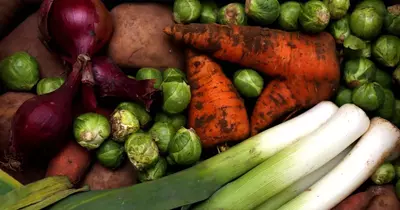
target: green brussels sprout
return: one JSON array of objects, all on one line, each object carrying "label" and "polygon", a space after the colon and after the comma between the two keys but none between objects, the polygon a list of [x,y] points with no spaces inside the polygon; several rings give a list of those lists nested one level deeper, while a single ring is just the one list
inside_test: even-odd
[{"label": "green brussels sprout", "polygon": [[18,91],[29,91],[35,86],[39,79],[40,75],[36,59],[25,52],[17,52],[12,55],[3,59],[0,63],[0,78],[7,89]]},{"label": "green brussels sprout", "polygon": [[127,110],[134,114],[137,119],[138,119],[140,124],[142,127],[149,123],[152,119],[150,115],[142,105],[132,102],[121,102],[116,108],[117,110],[121,110],[122,109]]},{"label": "green brussels sprout", "polygon": [[330,17],[333,19],[340,19],[346,15],[350,7],[350,0],[324,0],[323,2],[326,4],[330,13]]},{"label": "green brussels sprout", "polygon": [[272,24],[278,17],[280,14],[280,4],[278,0],[247,0],[245,6],[245,11],[247,15],[248,16],[257,22],[266,25]]},{"label": "green brussels sprout", "polygon": [[96,156],[98,161],[105,167],[113,169],[119,167],[124,159],[125,149],[124,151],[124,146],[116,142],[111,140],[108,140],[101,144],[101,145],[96,152]]},{"label": "green brussels sprout", "polygon": [[390,120],[393,115],[394,111],[395,103],[395,97],[392,91],[389,89],[384,88],[384,93],[385,95],[383,103],[378,109],[376,112],[377,115],[385,119]]},{"label": "green brussels sprout", "polygon": [[350,35],[346,37],[343,44],[344,48],[343,52],[344,56],[348,59],[352,59],[361,58],[359,57],[367,58],[371,57],[371,44],[366,42],[356,36]]},{"label": "green brussels sprout", "polygon": [[352,103],[352,90],[344,87],[342,87],[339,91],[336,97],[335,102],[339,107],[345,104]]},{"label": "green brussels sprout", "polygon": [[180,82],[182,81],[186,81],[186,77],[185,73],[180,70],[181,69],[175,68],[167,68],[163,73],[163,77],[164,81],[162,82],[169,82],[176,81]]},{"label": "green brussels sprout", "polygon": [[223,6],[218,12],[217,20],[219,24],[223,24],[228,25],[226,24],[241,25],[247,25],[247,17],[245,13],[245,9],[243,4],[239,3],[230,3],[230,4]]},{"label": "green brussels sprout", "polygon": [[400,61],[400,38],[397,37],[392,35],[382,35],[373,43],[372,48],[372,54],[375,59],[381,64],[388,67],[395,67]]},{"label": "green brussels sprout", "polygon": [[361,9],[358,9],[354,10],[350,17],[350,28],[353,34],[358,37],[363,39],[370,40],[374,38],[380,34],[383,23],[383,17],[378,14],[375,9],[371,8],[365,8]]},{"label": "green brussels sprout", "polygon": [[162,112],[157,112],[155,118],[155,122],[165,122],[170,124],[176,129],[174,130],[178,130],[186,125],[186,117],[182,114],[175,114],[169,115]]},{"label": "green brussels sprout", "polygon": [[360,86],[355,89],[354,90],[352,96],[352,100],[354,104],[367,111],[374,111],[381,107],[385,98],[384,88],[377,83],[375,82],[371,82],[373,83],[367,83]]},{"label": "green brussels sprout", "polygon": [[199,0],[176,0],[174,1],[173,10],[173,17],[175,22],[180,23],[190,23],[196,21],[200,16],[202,8],[202,6]]},{"label": "green brussels sprout", "polygon": [[239,70],[234,74],[233,81],[235,86],[241,94],[247,97],[256,97],[260,95],[263,88],[264,82],[263,78],[255,71],[250,69],[241,69],[243,70]]},{"label": "green brussels sprout", "polygon": [[384,27],[386,31],[394,35],[399,36],[400,36],[400,4],[396,4],[398,5],[395,5],[388,7],[388,14],[385,16],[384,21]]},{"label": "green brussels sprout", "polygon": [[357,59],[349,60],[345,62],[344,69],[344,79],[346,83],[349,88],[355,88],[367,83],[371,82],[375,79],[376,71],[376,67],[374,63],[368,59],[366,58],[359,58]]},{"label": "green brussels sprout", "polygon": [[149,134],[150,134],[157,145],[159,149],[160,152],[165,153],[167,152],[169,143],[174,136],[176,132],[175,128],[170,124],[167,122],[156,122],[149,130]]},{"label": "green brussels sprout", "polygon": [[158,69],[152,68],[142,68],[138,70],[136,74],[136,79],[138,80],[155,79],[155,81],[154,88],[155,88],[159,89],[161,84],[163,80],[162,73]]},{"label": "green brussels sprout", "polygon": [[140,172],[146,169],[151,167],[157,163],[159,159],[159,152],[158,148],[156,144],[152,139],[150,134],[146,133],[135,133],[130,135],[128,139],[126,140],[125,145],[125,150],[130,161]]},{"label": "green brussels sprout", "polygon": [[380,185],[387,184],[391,182],[395,177],[395,171],[394,166],[390,163],[384,163],[372,174],[371,179],[375,184]]},{"label": "green brussels sprout", "polygon": [[199,136],[195,132],[193,129],[180,128],[176,133],[174,137],[170,143],[168,149],[169,154],[168,156],[169,162],[175,163],[179,165],[191,165],[197,162],[200,158],[202,150],[202,147]]},{"label": "green brussels sprout", "polygon": [[396,98],[394,108],[394,112],[390,120],[392,123],[398,127],[400,127],[400,100],[397,100]]},{"label": "green brussels sprout", "polygon": [[324,3],[320,1],[313,0],[305,3],[301,6],[302,9],[299,17],[299,21],[305,32],[316,33],[323,31],[328,25],[330,20],[330,15],[329,11],[327,7]]},{"label": "green brussels sprout", "polygon": [[375,82],[379,83],[383,88],[391,88],[392,84],[392,78],[390,74],[385,71],[378,69],[376,69]]},{"label": "green brussels sprout", "polygon": [[163,105],[162,109],[166,112],[170,114],[176,114],[181,112],[186,109],[189,104],[191,99],[191,95],[190,86],[186,84],[187,83],[183,81],[181,82],[172,81],[174,82],[169,82],[163,83],[162,87],[163,99]]},{"label": "green brussels sprout", "polygon": [[294,31],[298,30],[299,26],[298,25],[298,20],[300,15],[301,9],[301,4],[298,2],[293,1],[289,1],[284,3],[280,6],[280,15],[278,18],[278,23],[281,28],[287,31]]},{"label": "green brussels sprout", "polygon": [[58,77],[50,77],[48,78],[44,78],[39,81],[36,88],[37,95],[41,95],[49,93],[54,91],[60,87],[62,86],[65,81],[64,78]]},{"label": "green brussels sprout", "polygon": [[331,35],[333,36],[338,44],[343,44],[345,39],[351,35],[351,33],[349,24],[349,20],[350,16],[347,15],[342,18],[338,20],[331,23],[329,27]]},{"label": "green brussels sprout", "polygon": [[168,123],[170,122],[170,118],[168,114],[161,112],[157,112],[154,119],[155,122],[168,122]]},{"label": "green brussels sprout", "polygon": [[77,117],[74,121],[73,126],[73,130],[74,136],[76,140],[81,146],[86,148],[90,150],[98,148],[110,135],[111,130],[109,122],[106,117],[100,114],[94,113],[86,113]]},{"label": "green brussels sprout", "polygon": [[133,113],[128,110],[124,109],[118,109],[113,112],[113,113],[110,118],[112,134],[112,139],[115,141],[120,142],[124,142],[128,137],[130,135],[136,132],[140,129],[140,123],[138,119]]},{"label": "green brussels sprout", "polygon": [[215,23],[217,22],[218,8],[215,2],[211,0],[207,0],[207,1],[202,2],[202,8],[200,16],[200,22],[203,23]]},{"label": "green brussels sprout", "polygon": [[383,1],[381,0],[364,0],[357,4],[355,8],[356,9],[360,9],[371,8],[375,9],[378,14],[383,17],[387,14],[387,10],[385,5]]},{"label": "green brussels sprout", "polygon": [[141,182],[152,181],[160,178],[166,175],[167,169],[167,162],[164,157],[160,157],[156,164],[153,166],[138,173],[138,177]]}]

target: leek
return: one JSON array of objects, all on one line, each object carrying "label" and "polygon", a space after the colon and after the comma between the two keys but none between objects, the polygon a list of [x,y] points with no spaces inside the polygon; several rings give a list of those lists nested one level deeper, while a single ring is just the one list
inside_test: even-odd
[{"label": "leek", "polygon": [[302,177],[306,176],[331,160],[360,137],[368,129],[370,122],[368,117],[362,109],[353,104],[345,104],[323,125],[315,131],[279,152],[239,178],[223,187],[216,192],[206,201],[195,207],[195,209],[205,209],[209,210],[220,209],[239,210],[255,208],[265,201],[294,183]]},{"label": "leek", "polygon": [[338,155],[320,168],[305,177],[304,177],[284,190],[272,197],[256,208],[256,210],[275,210],[277,209],[304,191],[330,171],[343,160],[344,157],[349,153],[353,146],[350,146],[344,150]]},{"label": "leek", "polygon": [[304,113],[292,119],[258,134],[227,150],[192,167],[174,174],[149,182],[142,183],[129,187],[109,190],[93,191],[80,193],[69,197],[55,204],[51,209],[60,209],[64,210],[73,209],[97,210],[106,208],[124,210],[141,209],[162,210],[175,208],[207,199],[217,190],[225,184],[240,176],[287,146],[295,142],[301,137],[306,135],[314,131],[329,119],[333,114],[337,112],[338,108],[334,103],[325,101],[318,104]]},{"label": "leek", "polygon": [[345,157],[341,163],[330,172],[311,187],[310,190],[304,192],[283,206],[278,210],[328,210],[332,208],[348,196],[364,182],[368,179],[371,175],[384,161],[400,142],[400,133],[399,129],[388,121],[382,118],[376,117],[371,120],[371,125],[368,130],[357,143],[351,152]]}]

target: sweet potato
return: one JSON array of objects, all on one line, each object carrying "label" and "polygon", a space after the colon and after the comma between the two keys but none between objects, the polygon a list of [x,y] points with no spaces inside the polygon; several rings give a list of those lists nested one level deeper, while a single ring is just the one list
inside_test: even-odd
[{"label": "sweet potato", "polygon": [[11,170],[3,164],[6,162],[5,157],[7,151],[9,146],[9,131],[11,127],[11,122],[14,115],[17,110],[23,102],[35,96],[36,95],[29,93],[25,93],[9,92],[0,96],[0,161],[3,163],[0,163],[0,168],[5,171],[23,184],[26,184],[40,179],[44,177],[45,171],[45,164],[42,166],[30,166],[24,167],[24,171],[18,172]]},{"label": "sweet potato", "polygon": [[163,28],[169,25],[173,24],[172,11],[170,8],[161,4],[149,3],[124,3],[113,8],[111,12],[113,17],[114,33],[109,44],[108,54],[119,66],[127,68],[153,67],[158,68],[174,67],[183,68],[184,62],[184,58],[183,53],[178,46],[163,33]]},{"label": "sweet potato", "polygon": [[50,53],[47,49],[41,42],[38,37],[39,36],[37,20],[37,13],[34,13],[25,20],[15,29],[7,36],[4,39],[0,41],[0,60],[4,59],[5,57],[9,56],[18,51],[24,51],[28,53],[32,56],[36,58],[39,64],[40,69],[41,77],[62,76],[67,76],[64,74],[65,68],[62,64],[62,62],[57,55]]},{"label": "sweet potato", "polygon": [[95,163],[89,172],[86,176],[85,181],[84,179],[83,184],[89,185],[91,190],[96,190],[111,189],[124,187],[133,185],[137,183],[137,175],[135,170],[132,164],[127,160],[126,160],[124,164],[119,168],[115,170],[109,169],[103,166],[98,162]]}]

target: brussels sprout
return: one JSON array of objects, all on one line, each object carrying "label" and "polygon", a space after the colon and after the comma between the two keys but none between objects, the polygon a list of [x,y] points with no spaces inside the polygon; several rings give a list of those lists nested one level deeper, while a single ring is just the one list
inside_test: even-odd
[{"label": "brussels sprout", "polygon": [[378,14],[383,17],[387,14],[387,10],[385,5],[383,1],[381,0],[364,0],[357,4],[355,8],[356,9],[360,9],[371,8],[375,9]]},{"label": "brussels sprout", "polygon": [[196,21],[200,16],[202,8],[202,6],[199,0],[176,0],[174,1],[173,10],[173,15],[175,22],[180,23],[190,23]]},{"label": "brussels sprout", "polygon": [[393,124],[399,127],[400,127],[400,100],[395,100],[394,111],[394,112],[390,120]]},{"label": "brussels sprout", "polygon": [[390,163],[384,163],[372,174],[371,179],[375,184],[380,185],[386,184],[391,182],[395,177],[395,170],[392,164]]},{"label": "brussels sprout", "polygon": [[251,18],[257,22],[265,25],[272,24],[278,17],[280,13],[280,5],[278,0],[246,0],[245,9],[246,14]]},{"label": "brussels sprout", "polygon": [[305,3],[301,6],[302,9],[299,17],[299,21],[303,28],[306,32],[315,33],[321,32],[322,31],[328,26],[330,18],[330,14],[328,9],[326,5],[322,2],[313,0],[314,1],[309,1]]},{"label": "brussels sprout", "polygon": [[74,136],[76,140],[81,146],[86,148],[90,150],[98,148],[110,135],[111,130],[109,121],[102,115],[94,113],[86,113],[77,117],[74,121],[73,126],[73,130]]},{"label": "brussels sprout", "polygon": [[375,82],[371,82],[373,83],[367,83],[362,85],[358,87],[353,91],[352,98],[353,103],[363,109],[367,111],[374,111],[381,107],[385,98],[384,88],[377,83]]},{"label": "brussels sprout", "polygon": [[0,77],[5,87],[11,90],[20,91],[29,91],[35,86],[39,79],[40,75],[37,62],[35,58],[24,52],[17,52],[12,55],[3,59],[0,63]]},{"label": "brussels sprout", "polygon": [[217,19],[218,23],[223,24],[243,25],[247,25],[247,17],[245,13],[245,9],[242,3],[231,3],[219,9]]},{"label": "brussels sprout", "polygon": [[396,4],[398,5],[395,5],[388,7],[388,14],[385,16],[384,21],[384,27],[386,30],[388,32],[394,35],[399,36],[400,36],[400,4]]},{"label": "brussels sprout", "polygon": [[117,110],[121,110],[122,109],[127,110],[134,114],[137,119],[138,119],[141,126],[144,126],[150,122],[152,118],[151,117],[150,115],[143,106],[136,103],[130,102],[121,102],[116,108]]},{"label": "brussels sprout", "polygon": [[65,81],[63,78],[59,77],[51,77],[47,78],[44,78],[39,81],[36,88],[37,95],[41,95],[49,93],[54,91],[60,87]]},{"label": "brussels sprout", "polygon": [[349,88],[353,88],[358,87],[364,84],[371,82],[375,79],[376,72],[376,68],[374,63],[368,59],[366,58],[359,58],[357,59],[349,60],[345,62],[344,69],[344,78],[346,83]]},{"label": "brussels sprout", "polygon": [[170,120],[169,115],[165,113],[161,112],[157,112],[154,119],[155,122],[168,122],[169,124]]},{"label": "brussels sprout", "polygon": [[298,2],[293,1],[289,1],[284,3],[283,3],[280,8],[280,15],[278,18],[278,23],[281,28],[287,31],[293,31],[298,30],[298,21],[301,10],[301,4]]},{"label": "brussels sprout", "polygon": [[202,150],[200,139],[193,129],[180,128],[176,133],[174,137],[170,143],[168,149],[169,154],[168,159],[174,163],[181,165],[191,165],[197,162],[200,158]]},{"label": "brussels sprout", "polygon": [[358,9],[354,10],[350,17],[350,28],[353,34],[360,38],[368,40],[370,40],[374,38],[380,34],[383,23],[383,17],[378,14],[375,9],[371,8],[365,8],[361,9]]},{"label": "brussels sprout", "polygon": [[138,177],[141,182],[152,181],[160,178],[166,175],[167,167],[167,162],[164,157],[160,157],[156,164],[153,166],[138,173]]},{"label": "brussels sprout", "polygon": [[333,19],[339,19],[345,16],[350,7],[350,0],[324,0],[323,2],[326,4],[330,13],[330,17]]},{"label": "brussels sprout", "polygon": [[352,59],[361,58],[359,57],[367,58],[371,57],[371,44],[366,42],[359,38],[350,34],[349,36],[344,39],[344,43],[343,44],[344,48],[343,52],[344,56],[348,59]]},{"label": "brussels sprout", "polygon": [[99,162],[105,167],[113,169],[119,167],[124,159],[124,146],[116,142],[111,140],[108,140],[101,144],[101,145],[97,151],[96,152],[96,156]]},{"label": "brussels sprout", "polygon": [[159,113],[156,113],[155,120],[157,122],[165,122],[170,124],[176,129],[174,130],[178,130],[186,125],[186,117],[182,114],[175,114],[169,115],[161,112],[157,112]]},{"label": "brussels sprout", "polygon": [[202,8],[200,16],[200,22],[203,23],[216,23],[217,21],[218,8],[215,2],[210,0],[208,0],[203,2],[202,3]]},{"label": "brussels sprout", "polygon": [[140,171],[142,171],[155,165],[159,159],[159,152],[158,148],[156,144],[152,139],[150,134],[144,133],[135,133],[131,134],[125,143],[125,150],[132,164]]},{"label": "brussels sprout", "polygon": [[347,37],[351,34],[349,24],[349,17],[351,17],[347,15],[340,19],[331,23],[329,28],[330,30],[330,32],[335,39],[337,44],[342,44]]},{"label": "brussels sprout", "polygon": [[378,69],[376,69],[375,82],[379,83],[383,88],[390,88],[392,84],[392,78],[390,74],[382,70]]},{"label": "brussels sprout", "polygon": [[158,70],[154,68],[143,68],[139,69],[136,75],[136,79],[138,80],[155,79],[155,81],[154,88],[155,88],[159,89],[161,84],[163,80],[162,74],[161,71]]},{"label": "brussels sprout", "polygon": [[162,82],[167,82],[178,81],[176,82],[186,81],[186,77],[185,73],[180,70],[181,69],[175,68],[167,68],[163,73],[163,77],[164,81]]},{"label": "brussels sprout", "polygon": [[393,92],[389,89],[384,89],[384,93],[385,95],[383,103],[376,112],[377,115],[385,119],[390,120],[393,115],[394,111],[395,102],[395,98]]},{"label": "brussels sprout", "polygon": [[176,132],[175,128],[170,124],[167,122],[157,122],[150,128],[149,133],[153,139],[156,143],[160,151],[160,152],[165,153],[167,152],[169,143],[174,136]]},{"label": "brussels sprout", "polygon": [[372,48],[372,54],[375,59],[381,64],[388,67],[395,67],[400,61],[400,40],[398,37],[391,35],[382,35],[373,43]]},{"label": "brussels sprout", "polygon": [[120,142],[124,142],[129,135],[136,132],[140,129],[140,125],[139,121],[135,115],[131,112],[129,110],[123,109],[118,109],[116,110],[115,110],[110,119],[112,132],[112,139],[115,141]]},{"label": "brussels sprout", "polygon": [[343,105],[348,103],[352,103],[352,90],[347,88],[342,87],[339,91],[336,97],[335,102],[339,107]]},{"label": "brussels sprout", "polygon": [[191,99],[191,95],[190,86],[185,83],[187,82],[181,81],[183,82],[179,82],[173,81],[175,82],[169,82],[163,83],[162,87],[163,97],[163,107],[162,107],[164,111],[170,114],[176,114],[181,112],[186,109],[189,104]]},{"label": "brussels sprout", "polygon": [[241,69],[243,70],[239,70],[234,74],[233,81],[235,86],[241,94],[247,97],[255,97],[259,96],[263,88],[264,82],[263,78],[255,71],[250,69]]}]

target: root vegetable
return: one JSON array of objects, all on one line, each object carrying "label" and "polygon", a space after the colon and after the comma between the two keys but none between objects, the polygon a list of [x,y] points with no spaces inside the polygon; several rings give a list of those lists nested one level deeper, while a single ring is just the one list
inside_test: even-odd
[{"label": "root vegetable", "polygon": [[335,40],[327,33],[321,33],[312,36],[294,32],[287,32],[251,26],[229,26],[213,24],[176,24],[164,29],[165,33],[197,49],[211,53],[215,58],[236,63],[263,73],[274,78],[263,91],[256,104],[251,119],[251,133],[254,135],[269,126],[279,118],[296,110],[309,107],[331,97],[339,86],[340,75],[339,64],[336,54]]}]

